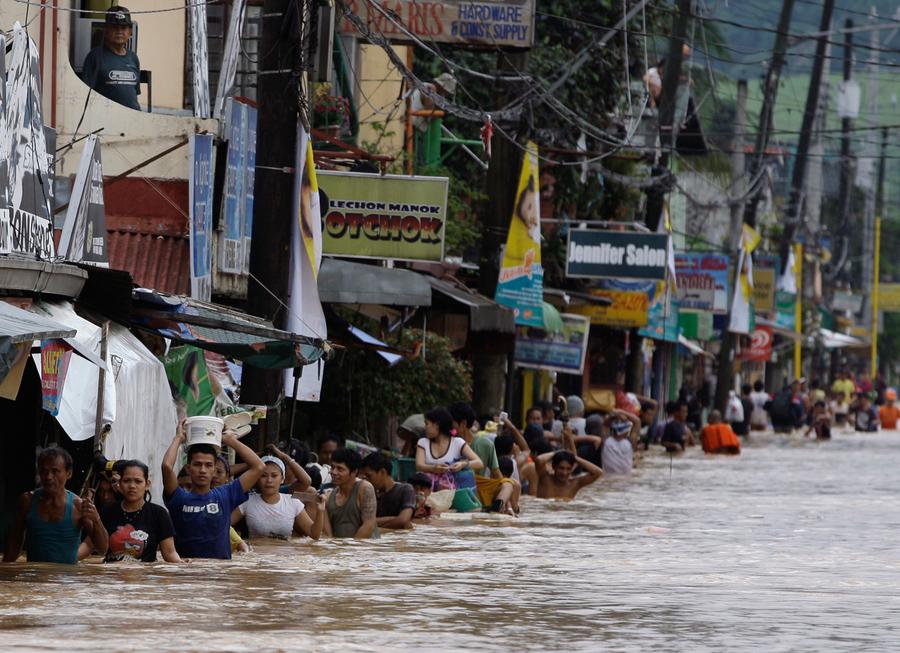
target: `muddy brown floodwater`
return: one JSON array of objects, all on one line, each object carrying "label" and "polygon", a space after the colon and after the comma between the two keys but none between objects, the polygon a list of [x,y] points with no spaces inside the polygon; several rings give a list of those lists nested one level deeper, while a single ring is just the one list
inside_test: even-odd
[{"label": "muddy brown floodwater", "polygon": [[900,433],[839,434],[829,443],[758,435],[739,458],[712,458],[694,450],[671,464],[667,455],[651,455],[631,478],[602,481],[570,503],[527,501],[521,519],[465,521],[385,536],[378,541],[265,544],[230,563],[199,562],[189,565],[108,565],[89,563],[70,568],[41,565],[0,565],[0,650],[69,651],[576,651],[618,650],[631,651],[826,651],[900,651]]}]

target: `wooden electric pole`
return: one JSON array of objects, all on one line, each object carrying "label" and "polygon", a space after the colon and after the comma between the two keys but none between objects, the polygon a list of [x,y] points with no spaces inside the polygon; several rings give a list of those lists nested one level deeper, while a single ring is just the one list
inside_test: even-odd
[{"label": "wooden electric pole", "polygon": [[[523,120],[498,125],[503,131],[495,130],[491,145],[492,152],[487,171],[485,185],[486,198],[481,218],[483,229],[479,262],[478,292],[491,299],[495,295],[501,262],[500,255],[506,240],[514,205],[519,172],[523,158],[523,148],[529,136],[527,124]],[[501,407],[512,411],[514,368],[511,354],[497,353],[486,342],[473,354],[473,406],[478,415]],[[514,73],[526,71],[529,55],[527,51],[498,53],[498,71]],[[504,106],[522,91],[520,84],[496,84],[495,106]]]},{"label": "wooden electric pole", "polygon": [[[257,93],[258,109],[254,211],[248,282],[247,307],[250,313],[272,321],[276,327],[283,326],[286,319],[286,310],[279,299],[288,297],[289,283],[291,229],[294,189],[294,174],[283,172],[284,167],[292,170],[295,158],[300,83],[298,63],[301,59],[299,25],[293,0],[264,0]],[[283,390],[283,374],[281,370],[266,370],[245,365],[243,373],[241,403],[277,406]],[[277,410],[265,420],[266,430],[265,441],[272,441],[278,432],[280,417]]]}]

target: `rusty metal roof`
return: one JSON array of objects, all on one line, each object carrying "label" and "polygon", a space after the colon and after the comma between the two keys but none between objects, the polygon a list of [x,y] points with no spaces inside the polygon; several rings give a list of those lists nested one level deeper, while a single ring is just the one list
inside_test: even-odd
[{"label": "rusty metal roof", "polygon": [[109,263],[112,268],[126,270],[131,273],[136,284],[141,287],[154,289],[173,294],[190,294],[189,241],[187,237],[162,235],[130,230],[117,230],[109,229],[108,234]]}]

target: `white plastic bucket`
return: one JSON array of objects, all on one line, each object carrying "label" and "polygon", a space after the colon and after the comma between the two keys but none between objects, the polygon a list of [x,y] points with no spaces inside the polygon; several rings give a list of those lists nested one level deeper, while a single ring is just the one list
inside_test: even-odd
[{"label": "white plastic bucket", "polygon": [[205,416],[188,417],[185,421],[185,429],[186,439],[185,446],[189,447],[196,444],[209,444],[221,449],[222,435],[224,424],[223,420],[215,417]]}]

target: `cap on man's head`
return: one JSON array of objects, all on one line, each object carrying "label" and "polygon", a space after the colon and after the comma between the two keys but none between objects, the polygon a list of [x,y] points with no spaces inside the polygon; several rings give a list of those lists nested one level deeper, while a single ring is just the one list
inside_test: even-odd
[{"label": "cap on man's head", "polygon": [[448,95],[454,95],[457,87],[457,80],[451,73],[443,73],[434,79],[434,83],[444,89]]},{"label": "cap on man's head", "polygon": [[132,25],[131,15],[129,10],[125,7],[117,5],[113,5],[106,12],[105,22],[107,25],[128,26]]}]

